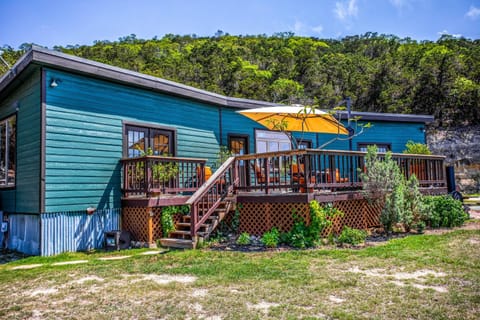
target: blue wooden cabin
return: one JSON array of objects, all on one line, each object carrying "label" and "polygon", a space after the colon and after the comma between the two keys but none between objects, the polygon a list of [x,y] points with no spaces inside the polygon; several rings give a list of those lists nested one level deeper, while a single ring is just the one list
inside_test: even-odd
[{"label": "blue wooden cabin", "polygon": [[[157,155],[167,154],[180,158],[195,158],[213,168],[221,145],[227,146],[238,154],[248,154],[286,150],[292,146],[282,133],[267,131],[260,125],[237,113],[241,109],[276,105],[268,102],[227,97],[162,79],[34,46],[0,80],[0,207],[3,219],[9,223],[8,232],[3,234],[7,247],[31,254],[49,255],[67,251],[84,250],[103,246],[104,231],[120,229],[122,206],[122,164],[120,159],[139,156],[149,148]],[[374,126],[353,140],[353,150],[361,150],[370,144],[375,144],[385,151],[402,152],[408,140],[425,143],[425,124],[433,120],[431,116],[368,113],[354,112],[364,122],[371,122]],[[331,139],[332,135],[294,133],[303,146],[314,149]],[[338,141],[326,147],[327,149],[348,150],[348,141]]]}]

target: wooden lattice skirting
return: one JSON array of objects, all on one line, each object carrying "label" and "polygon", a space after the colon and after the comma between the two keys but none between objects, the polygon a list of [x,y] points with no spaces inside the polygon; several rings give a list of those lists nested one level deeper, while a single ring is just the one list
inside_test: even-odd
[{"label": "wooden lattice skirting", "polygon": [[[131,235],[131,240],[144,243],[151,245],[155,243],[157,239],[163,238],[161,220],[161,207],[124,207],[122,210],[122,230],[129,231]],[[178,214],[173,217],[175,223],[181,219],[181,215]]]},{"label": "wooden lattice skirting", "polygon": [[[250,203],[246,202],[237,205],[240,212],[240,217],[239,232],[247,232],[253,235],[261,235],[273,227],[277,227],[280,231],[285,232],[289,231],[292,227],[294,222],[294,215],[301,217],[309,224],[309,203]],[[348,226],[357,229],[366,229],[380,225],[379,219],[381,210],[381,206],[377,204],[371,204],[365,199],[350,200],[333,202],[333,206],[343,212],[343,216],[335,218],[331,227],[324,231],[323,235],[325,236],[331,233],[340,233],[344,226]]]}]

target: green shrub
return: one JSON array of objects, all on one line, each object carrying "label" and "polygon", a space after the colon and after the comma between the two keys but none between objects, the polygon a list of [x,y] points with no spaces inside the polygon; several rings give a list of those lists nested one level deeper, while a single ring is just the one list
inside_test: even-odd
[{"label": "green shrub", "polygon": [[393,226],[399,222],[403,223],[407,232],[415,224],[422,219],[422,206],[421,195],[417,178],[413,174],[407,181],[402,173],[396,161],[393,160],[390,152],[386,153],[383,159],[378,157],[376,146],[369,146],[365,160],[366,172],[360,172],[360,176],[363,183],[364,195],[369,201],[383,204],[380,219],[386,231],[392,231]]},{"label": "green shrub", "polygon": [[185,215],[190,213],[190,207],[187,205],[183,205],[181,206],[167,206],[162,208],[161,214],[161,218],[162,230],[164,237],[168,237],[169,233],[175,231],[176,229],[173,217],[176,213]]},{"label": "green shrub", "polygon": [[347,226],[345,226],[342,231],[337,240],[338,243],[345,244],[357,245],[365,242],[365,241],[367,234],[364,230],[354,229]]},{"label": "green shrub", "polygon": [[428,217],[426,221],[430,226],[434,228],[441,227],[451,227],[460,226],[469,218],[468,214],[464,211],[462,203],[459,201],[454,199],[450,196],[425,196],[423,200],[425,216]]},{"label": "green shrub", "polygon": [[236,242],[237,244],[242,245],[249,245],[250,243],[250,236],[247,232],[243,232],[238,238]]},{"label": "green shrub", "polygon": [[422,154],[429,155],[432,153],[431,152],[426,144],[418,143],[413,142],[415,141],[409,140],[406,144],[406,149],[404,150],[403,151],[404,154]]},{"label": "green shrub", "polygon": [[280,238],[280,234],[277,228],[273,227],[271,230],[263,234],[261,241],[266,247],[273,248],[277,247],[279,243]]},{"label": "green shrub", "polygon": [[309,203],[310,209],[309,213],[310,215],[310,223],[308,226],[302,217],[294,215],[294,224],[287,237],[287,243],[292,246],[299,248],[313,247],[319,244],[320,242],[321,233],[332,224],[332,219],[337,216],[343,214],[342,212],[330,205],[321,206],[317,201],[313,200]]}]

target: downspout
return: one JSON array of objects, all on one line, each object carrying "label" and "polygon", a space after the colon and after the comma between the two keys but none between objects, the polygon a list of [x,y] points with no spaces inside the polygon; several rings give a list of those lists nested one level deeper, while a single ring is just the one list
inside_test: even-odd
[{"label": "downspout", "polygon": [[219,143],[221,147],[223,144],[223,136],[222,119],[222,108],[223,107],[219,106],[219,138]]}]

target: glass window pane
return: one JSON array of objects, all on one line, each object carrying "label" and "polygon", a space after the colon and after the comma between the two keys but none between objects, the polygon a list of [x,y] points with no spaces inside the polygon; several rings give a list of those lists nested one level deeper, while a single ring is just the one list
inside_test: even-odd
[{"label": "glass window pane", "polygon": [[15,186],[16,168],[16,116],[12,116],[12,117],[5,119],[0,122],[0,186]]},{"label": "glass window pane", "polygon": [[133,157],[138,157],[144,155],[167,155],[174,156],[174,133],[173,131],[142,127],[130,126],[129,124],[126,128],[126,143],[127,145],[126,156],[130,158]]},{"label": "glass window pane", "polygon": [[145,133],[141,131],[136,131],[132,130],[128,132],[128,157],[136,157],[140,156],[144,153],[146,152],[145,145]]},{"label": "glass window pane", "polygon": [[169,155],[170,153],[170,135],[157,132],[156,131],[153,135],[152,140],[152,150],[154,155]]},{"label": "glass window pane", "polygon": [[276,141],[269,141],[268,144],[268,152],[272,152],[279,151],[279,143]]},{"label": "glass window pane", "polygon": [[8,159],[7,182],[8,185],[15,185],[16,155],[16,116],[15,116],[8,119],[7,123],[8,145],[7,155]]},{"label": "glass window pane", "polygon": [[256,146],[257,150],[258,153],[262,153],[267,152],[267,145],[265,141],[257,141],[257,142]]}]

